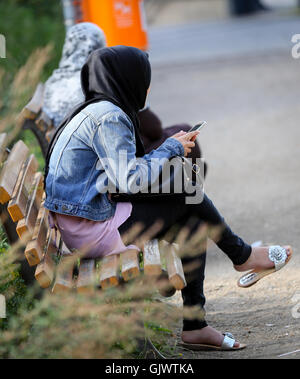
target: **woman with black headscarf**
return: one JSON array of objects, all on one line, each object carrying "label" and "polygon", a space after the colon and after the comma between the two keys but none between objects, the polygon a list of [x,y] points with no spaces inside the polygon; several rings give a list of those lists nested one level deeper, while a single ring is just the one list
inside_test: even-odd
[{"label": "woman with black headscarf", "polygon": [[[151,193],[138,198],[131,194],[147,192],[150,184],[159,181],[161,161],[167,161],[174,157],[182,157],[187,155],[195,145],[194,140],[199,132],[185,133],[178,133],[168,139],[155,150],[145,154],[139,131],[138,111],[144,107],[151,79],[151,69],[147,54],[133,47],[115,46],[94,51],[89,57],[81,72],[82,87],[85,99],[58,128],[51,142],[47,156],[45,174],[46,194],[45,207],[49,209],[51,226],[58,228],[66,245],[70,250],[83,248],[87,251],[86,257],[93,258],[120,253],[129,248],[139,250],[136,246],[124,246],[120,235],[126,232],[137,222],[143,222],[145,230],[159,220],[163,220],[163,226],[156,237],[166,233],[175,225],[185,225],[191,216],[197,221],[188,224],[192,234],[198,229],[199,224],[203,221],[222,228],[222,232],[217,244],[220,248],[232,261],[237,270],[242,271],[253,269],[267,270],[275,265],[268,257],[268,248],[252,248],[232,232],[212,203],[205,194],[202,203],[189,205],[185,203],[185,194],[176,194],[176,198],[165,194],[152,197]],[[201,315],[200,319],[184,320],[183,341],[193,348],[198,348],[204,344],[223,349],[238,349],[244,347],[229,336],[225,336],[209,327]],[[184,260],[196,262],[196,268],[187,279],[189,284],[183,291],[184,305],[203,307],[205,299],[202,294],[203,278],[203,259],[201,255]],[[115,202],[110,196],[114,193],[127,195],[127,202]],[[287,256],[291,250],[282,248]]]}]

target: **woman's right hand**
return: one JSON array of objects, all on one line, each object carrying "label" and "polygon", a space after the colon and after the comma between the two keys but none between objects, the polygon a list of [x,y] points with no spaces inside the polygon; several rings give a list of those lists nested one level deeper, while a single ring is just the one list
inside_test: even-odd
[{"label": "woman's right hand", "polygon": [[182,131],[177,133],[171,137],[175,139],[181,143],[184,149],[184,156],[186,157],[191,151],[195,146],[195,142],[194,142],[199,133],[199,131],[190,132],[186,132]]}]

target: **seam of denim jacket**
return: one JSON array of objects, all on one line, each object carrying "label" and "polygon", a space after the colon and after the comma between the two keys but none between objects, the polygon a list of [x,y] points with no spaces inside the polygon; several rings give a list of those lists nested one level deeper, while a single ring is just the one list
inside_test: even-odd
[{"label": "seam of denim jacket", "polygon": [[109,110],[111,111],[108,111],[101,116],[101,120],[100,120],[96,122],[96,119],[92,116],[91,117],[96,123],[97,125],[97,126],[94,131],[92,136],[91,137],[91,143],[94,150],[95,150],[94,146],[94,142],[95,134],[98,132],[99,128],[103,121],[103,117],[104,118],[111,113],[117,112],[119,111],[113,110],[115,111]]},{"label": "seam of denim jacket", "polygon": [[[96,158],[91,171],[91,175],[90,175],[86,184],[82,192],[81,198],[79,199],[79,203],[81,203],[83,202],[85,198],[91,183],[92,178],[92,174],[94,171],[94,169],[97,164],[98,158],[97,154],[96,153]],[[95,130],[92,135],[93,136],[101,123],[101,121],[97,121],[95,117],[89,112],[87,112],[83,110],[82,113],[86,115],[90,120],[96,124],[96,126]],[[86,144],[86,141],[82,140],[79,135],[76,135],[76,139],[77,137],[82,143]],[[89,148],[90,146],[93,150],[93,137],[89,142],[90,144]],[[79,130],[77,129],[73,131],[74,137],[75,135],[75,131]]]},{"label": "seam of denim jacket", "polygon": [[92,168],[91,172],[91,176],[90,174],[88,181],[85,186],[84,190],[82,191],[82,195],[79,201],[79,203],[82,203],[84,199],[85,198],[89,188],[90,188],[90,184],[92,179],[92,174],[94,171],[94,169],[97,164],[98,159],[95,159],[95,161]]},{"label": "seam of denim jacket", "polygon": [[100,119],[99,121],[95,118],[93,114],[84,110],[81,111],[81,112],[91,118],[96,124],[98,127],[101,123]]},{"label": "seam of denim jacket", "polygon": [[110,218],[114,215],[115,211],[115,204],[109,203],[110,207],[103,209],[95,209],[90,206],[84,206],[77,203],[70,203],[70,202],[48,199],[46,199],[44,206],[47,209],[56,213],[67,215],[71,214],[68,212],[64,212],[55,208],[55,204],[56,205],[62,206],[66,204],[69,205],[74,205],[77,209],[76,213],[70,215],[76,215],[74,216],[86,218],[95,221],[102,221],[106,220]]},{"label": "seam of denim jacket", "polygon": [[[84,141],[79,134],[75,134],[75,132],[79,131],[76,129],[72,134],[74,137],[75,138],[82,142],[84,145],[91,147],[87,142],[88,141]],[[91,142],[90,140],[89,143]]]},{"label": "seam of denim jacket", "polygon": [[[120,116],[125,118],[128,122],[131,127],[129,130],[131,131],[132,135],[133,142],[135,143],[135,138],[133,130],[133,126],[131,121],[129,117],[127,116],[125,112],[124,113],[121,109],[119,110],[111,110],[104,114],[103,115],[99,123],[99,127],[103,122],[103,119],[107,117],[109,114],[113,114],[117,113],[119,118],[120,118]],[[96,149],[94,145],[94,142],[95,136],[98,131],[98,129],[96,128],[93,134],[92,139],[92,147],[96,152]],[[102,139],[103,138],[101,135],[101,141],[103,145],[103,142]],[[104,150],[105,150],[104,146],[103,146]],[[119,121],[123,122],[122,120]],[[125,126],[127,126],[126,124]]]},{"label": "seam of denim jacket", "polygon": [[[125,130],[130,134],[131,140],[134,146],[135,143],[134,127],[131,120],[125,112],[120,109],[115,109],[108,112],[102,117],[101,124],[105,125],[106,121],[108,124],[113,123],[117,123]],[[108,157],[108,153],[109,139],[106,139],[103,133],[98,133],[97,136],[95,132],[93,140],[93,148],[97,151],[96,143],[95,142],[95,138],[99,138],[99,142],[103,149],[105,157]],[[123,135],[121,131],[117,138],[122,139]],[[114,185],[118,186],[117,181]],[[117,161],[117,167],[120,165]],[[105,172],[107,178],[109,177]],[[101,165],[102,163],[100,158]]]},{"label": "seam of denim jacket", "polygon": [[[78,130],[78,129],[84,121],[85,119],[86,121],[87,116],[83,118],[79,124],[72,132],[67,139],[63,147],[60,152],[55,168],[53,176],[56,177],[58,168],[61,160],[62,155],[66,147],[70,141],[72,137],[74,132]],[[55,180],[53,180],[52,186],[51,197],[53,197],[53,193],[55,193]]]}]

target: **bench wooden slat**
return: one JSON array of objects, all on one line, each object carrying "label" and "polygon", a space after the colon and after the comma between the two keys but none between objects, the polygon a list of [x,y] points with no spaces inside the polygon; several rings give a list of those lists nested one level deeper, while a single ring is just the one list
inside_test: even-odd
[{"label": "bench wooden slat", "polygon": [[37,265],[35,273],[35,277],[38,282],[42,288],[46,288],[50,287],[54,277],[55,264],[53,258],[57,254],[58,248],[55,241],[55,230],[48,230],[47,245],[42,261]]},{"label": "bench wooden slat", "polygon": [[119,282],[118,278],[119,268],[119,256],[117,255],[113,255],[103,258],[101,266],[100,275],[100,284],[103,289],[109,288],[110,287],[117,286]]},{"label": "bench wooden slat", "polygon": [[76,287],[78,293],[93,293],[95,288],[94,285],[95,279],[94,281],[95,275],[95,261],[92,259],[81,259],[80,263],[79,270]]},{"label": "bench wooden slat", "polygon": [[176,251],[177,247],[173,244],[170,244],[164,241],[164,248],[163,248],[169,280],[170,282],[176,290],[181,290],[186,287],[186,282],[182,264],[181,259],[177,256]]},{"label": "bench wooden slat", "polygon": [[127,281],[136,277],[139,276],[140,272],[139,265],[138,256],[139,252],[136,250],[127,250],[120,255],[121,261],[121,265],[122,277],[123,277],[125,281]]},{"label": "bench wooden slat", "polygon": [[40,116],[39,116],[35,122],[38,128],[41,132],[45,133],[53,127],[52,121],[45,112],[42,112]]},{"label": "bench wooden slat", "polygon": [[7,154],[6,149],[8,142],[8,137],[7,133],[1,133],[0,136],[0,164],[7,158]]},{"label": "bench wooden slat", "polygon": [[31,119],[35,119],[41,110],[43,103],[43,99],[44,85],[41,83],[39,83],[30,102],[24,107],[22,111],[22,115],[24,118]]},{"label": "bench wooden slat", "polygon": [[69,291],[73,288],[74,284],[73,277],[73,270],[74,258],[71,256],[62,256],[59,264],[57,268],[56,277],[54,285],[52,289],[52,293],[57,293]]},{"label": "bench wooden slat", "polygon": [[43,176],[41,172],[35,174],[33,187],[33,191],[28,208],[26,217],[18,221],[17,225],[16,230],[20,239],[29,233],[33,233],[33,230],[35,225],[43,194]]},{"label": "bench wooden slat", "polygon": [[144,261],[144,271],[146,275],[160,275],[162,272],[161,264],[161,260],[158,242],[157,238],[153,240],[149,241],[144,245],[144,255],[143,253]]},{"label": "bench wooden slat", "polygon": [[[73,272],[75,256],[66,247],[62,242],[59,233],[49,229],[48,220],[48,211],[44,207],[43,174],[36,171],[39,166],[33,153],[29,157],[29,148],[21,141],[17,141],[3,166],[0,175],[0,203],[10,201],[7,207],[13,221],[18,221],[17,232],[21,239],[25,234],[30,237],[32,233],[31,240],[26,244],[25,255],[30,266],[37,265],[34,276],[42,288],[49,288],[54,279],[55,263],[52,256],[60,254],[62,258],[58,267],[54,285],[52,289],[53,293],[70,290],[74,287]],[[129,250],[119,255],[106,256],[102,261],[100,272],[100,284],[103,289],[119,285],[120,263],[123,279],[127,281],[138,276],[140,272],[138,250]],[[164,254],[169,280],[173,287],[179,290],[186,286],[185,278],[181,261],[176,254],[176,247],[170,245]],[[76,286],[78,293],[92,293],[95,289],[95,260],[81,259]],[[144,251],[144,271],[146,275],[154,275],[158,276],[162,274],[161,258],[158,240],[153,240],[145,244]],[[3,132],[0,136],[0,164],[2,159],[6,159],[5,147],[7,142],[7,135]]]},{"label": "bench wooden slat", "polygon": [[46,240],[48,228],[48,224],[47,219],[48,213],[46,209],[41,205],[36,222],[33,233],[32,240],[28,242],[26,246],[25,253],[26,258],[30,266],[33,266],[41,262],[43,255],[44,251],[44,247],[46,243]]},{"label": "bench wooden slat", "polygon": [[28,236],[29,230],[29,229],[26,223],[26,218],[21,219],[23,220],[18,221],[18,223],[16,229],[18,235],[20,239],[26,242],[25,237],[26,236]]},{"label": "bench wooden slat", "polygon": [[16,198],[17,195],[20,187],[21,187],[22,182],[26,168],[28,164],[28,159],[26,159],[22,166],[16,183],[12,194],[11,199],[8,205],[8,207],[12,199]]},{"label": "bench wooden slat", "polygon": [[51,129],[47,131],[46,135],[46,139],[49,143],[50,142],[55,132],[55,129],[53,128],[49,128]]},{"label": "bench wooden slat", "polygon": [[6,162],[4,164],[0,174],[0,201],[3,205],[10,200],[12,196],[15,186],[19,176],[20,171],[29,153],[29,149],[22,141],[18,141],[14,146],[11,151]]},{"label": "bench wooden slat", "polygon": [[32,195],[34,188],[34,177],[36,173],[38,167],[38,163],[34,155],[31,154],[25,166],[22,178],[18,181],[11,200],[10,201],[7,208],[10,215],[13,221],[16,222],[20,220],[26,216],[26,209]]}]

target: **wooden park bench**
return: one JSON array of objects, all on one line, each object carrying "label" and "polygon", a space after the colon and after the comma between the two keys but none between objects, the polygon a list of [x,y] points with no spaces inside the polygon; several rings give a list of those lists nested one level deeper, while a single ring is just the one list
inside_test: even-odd
[{"label": "wooden park bench", "polygon": [[[25,255],[29,266],[36,266],[35,277],[42,288],[51,288],[54,293],[75,289],[80,293],[92,292],[98,287],[105,289],[118,285],[121,277],[125,282],[137,277],[141,274],[139,258],[137,251],[130,250],[119,255],[108,256],[102,259],[99,264],[93,259],[80,259],[77,275],[74,275],[74,258],[70,256],[70,252],[63,242],[59,233],[49,227],[48,220],[48,212],[43,205],[44,201],[43,174],[38,171],[38,164],[35,156],[31,154],[24,142],[20,140],[16,142],[8,153],[6,148],[7,140],[7,135],[3,132],[0,136],[0,203],[7,206],[7,210],[16,227],[17,236],[26,244]],[[180,290],[186,286],[184,274],[181,261],[176,254],[175,246],[165,242],[160,244],[157,240],[146,242],[143,253],[143,270],[145,275],[158,276],[162,274],[162,260],[164,263],[167,271],[170,284],[175,290]]]}]

